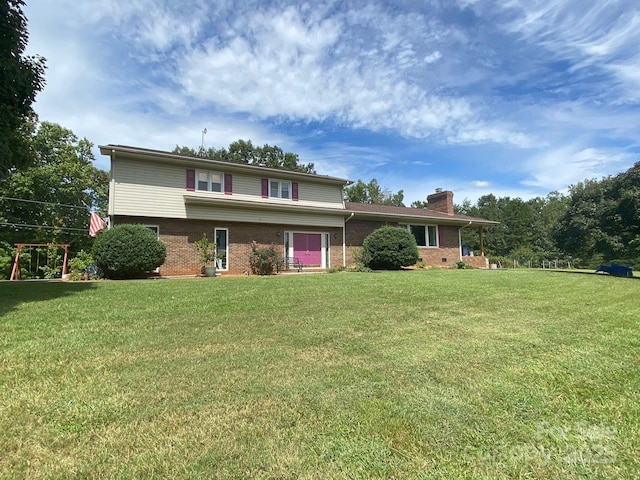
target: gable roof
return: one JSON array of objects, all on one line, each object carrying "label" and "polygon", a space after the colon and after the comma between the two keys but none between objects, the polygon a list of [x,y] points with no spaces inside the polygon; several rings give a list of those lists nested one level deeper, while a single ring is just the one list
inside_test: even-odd
[{"label": "gable roof", "polygon": [[499,222],[463,215],[456,214],[450,215],[446,213],[426,209],[391,206],[386,205],[345,202],[345,207],[348,213],[352,213],[354,218],[359,218],[383,221],[392,221],[400,223],[404,223],[413,221],[423,223],[434,223],[446,225],[457,225],[462,226],[466,225],[485,226],[497,225]]}]

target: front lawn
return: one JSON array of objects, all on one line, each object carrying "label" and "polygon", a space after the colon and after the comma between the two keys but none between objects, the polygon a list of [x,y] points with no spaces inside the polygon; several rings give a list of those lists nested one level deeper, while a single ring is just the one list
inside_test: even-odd
[{"label": "front lawn", "polygon": [[637,478],[640,474],[640,282],[635,279],[544,271],[415,270],[402,272],[85,283],[0,282],[0,478],[307,478],[311,479],[464,478]]}]

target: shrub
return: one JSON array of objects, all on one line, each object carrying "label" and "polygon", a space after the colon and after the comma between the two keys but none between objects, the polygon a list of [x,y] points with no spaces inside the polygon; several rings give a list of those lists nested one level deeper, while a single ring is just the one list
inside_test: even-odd
[{"label": "shrub", "polygon": [[281,259],[274,246],[274,245],[267,247],[260,248],[254,240],[251,244],[251,250],[249,256],[249,261],[251,272],[252,274],[263,275],[269,275],[273,274],[277,264]]},{"label": "shrub", "polygon": [[356,264],[348,268],[347,271],[350,272],[371,273],[372,269],[365,265],[361,263],[356,263]]},{"label": "shrub", "polygon": [[474,268],[470,265],[467,265],[466,263],[462,261],[459,261],[454,264],[457,269],[472,269]]},{"label": "shrub", "polygon": [[166,246],[156,238],[156,233],[141,225],[122,224],[102,232],[97,236],[93,246],[93,256],[97,265],[104,273],[106,277],[114,279],[137,278],[148,272],[152,271],[164,263],[166,256]]},{"label": "shrub", "polygon": [[91,253],[81,250],[76,255],[76,256],[68,261],[69,273],[69,279],[75,281],[84,279],[84,274],[87,273],[92,280],[101,278],[102,272],[97,268],[96,263]]},{"label": "shrub", "polygon": [[366,263],[371,269],[378,269],[397,270],[404,266],[414,265],[418,260],[419,256],[416,241],[413,235],[406,228],[385,226],[376,230],[366,237],[363,243],[363,256]]},{"label": "shrub", "polygon": [[13,262],[15,254],[15,248],[9,244],[5,242],[0,242],[0,279],[8,279],[10,276]]}]

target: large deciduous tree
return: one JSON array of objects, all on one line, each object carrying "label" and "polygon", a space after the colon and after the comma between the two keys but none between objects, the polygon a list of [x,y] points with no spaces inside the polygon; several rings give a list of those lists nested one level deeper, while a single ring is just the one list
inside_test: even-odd
[{"label": "large deciduous tree", "polygon": [[345,192],[346,200],[350,202],[359,203],[387,205],[404,207],[403,201],[404,199],[404,193],[401,189],[396,194],[387,188],[379,186],[377,179],[373,178],[369,183],[365,183],[360,179],[352,185],[345,188]]},{"label": "large deciduous tree", "polygon": [[25,56],[24,52],[28,42],[27,21],[22,10],[24,4],[23,0],[0,0],[0,81],[0,178],[7,176],[11,171],[27,166],[33,157],[31,149],[30,140],[36,115],[31,106],[37,94],[44,86],[45,59],[39,56]]},{"label": "large deciduous tree", "polygon": [[558,243],[567,252],[582,259],[584,264],[594,266],[598,263],[614,261],[635,264],[640,263],[640,161],[626,172],[598,180],[586,180],[570,187],[570,199],[568,209],[560,221],[557,236]]},{"label": "large deciduous tree", "polygon": [[89,210],[96,209],[103,214],[107,211],[109,174],[95,167],[92,143],[85,139],[78,139],[72,131],[54,123],[43,122],[32,140],[35,156],[32,166],[25,169],[14,171],[0,181],[0,238],[8,243],[71,243],[76,250],[89,247],[92,241],[88,234]]},{"label": "large deciduous tree", "polygon": [[213,148],[203,149],[204,148],[196,149],[184,146],[175,146],[173,153],[184,155],[208,158],[216,160],[275,168],[297,171],[308,173],[316,173],[315,168],[313,163],[301,164],[298,154],[289,152],[285,152],[279,147],[266,144],[261,147],[254,146],[250,140],[244,140],[240,139],[231,143],[228,148],[217,149]]}]

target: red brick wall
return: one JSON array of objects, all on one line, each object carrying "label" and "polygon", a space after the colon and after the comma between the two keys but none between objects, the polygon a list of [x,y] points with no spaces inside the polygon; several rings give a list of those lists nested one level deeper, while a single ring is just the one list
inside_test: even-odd
[{"label": "red brick wall", "polygon": [[330,266],[342,266],[342,228],[320,227],[316,228],[285,225],[255,224],[249,223],[157,218],[116,216],[113,224],[134,223],[159,226],[160,238],[167,246],[167,257],[165,262],[160,268],[160,275],[192,275],[200,273],[202,265],[199,261],[198,254],[192,244],[206,233],[209,239],[214,240],[214,228],[228,228],[229,257],[228,261],[229,271],[219,272],[223,274],[241,274],[249,271],[249,255],[252,241],[263,247],[274,245],[282,256],[284,256],[284,231],[296,231],[329,233],[329,242]]},{"label": "red brick wall", "polygon": [[362,249],[362,245],[364,240],[370,233],[379,228],[386,225],[393,226],[398,226],[398,223],[392,223],[376,221],[370,221],[354,219],[346,223],[345,241],[346,245],[346,266],[350,267],[354,266],[356,262],[355,260]]},{"label": "red brick wall", "polygon": [[489,261],[487,257],[483,256],[463,256],[461,259],[464,263],[471,266],[475,268],[489,268]]},{"label": "red brick wall", "polygon": [[419,248],[419,256],[427,265],[434,266],[449,266],[453,263],[460,261],[459,232],[458,227],[441,225],[438,227],[439,243],[439,248]]},{"label": "red brick wall", "polygon": [[[308,227],[232,222],[116,216],[113,224],[134,223],[159,226],[160,238],[167,246],[167,257],[165,263],[160,268],[160,275],[192,275],[199,274],[202,266],[193,245],[205,232],[212,241],[215,228],[228,228],[229,256],[228,260],[229,270],[220,274],[240,274],[250,271],[248,262],[251,241],[255,241],[262,247],[275,245],[280,254],[284,256],[284,231],[293,231],[329,233],[330,251],[330,267],[343,266],[342,228]],[[419,248],[419,256],[428,266],[449,266],[461,260],[459,244],[458,227],[450,226],[439,226],[439,248]],[[360,250],[363,241],[372,231],[385,225],[398,226],[393,223],[359,220],[354,219],[346,223],[346,266],[354,265],[354,255]],[[462,260],[471,265],[481,267],[486,267],[485,257],[464,257]]]},{"label": "red brick wall", "polygon": [[[427,265],[434,266],[450,266],[454,263],[460,261],[460,253],[458,227],[441,225],[438,229],[439,235],[439,248],[435,248],[419,247],[419,256]],[[347,266],[351,266],[355,263],[354,256],[360,251],[364,238],[376,229],[385,225],[398,226],[398,223],[390,223],[360,220],[352,220],[347,223],[346,243],[347,247]]]}]

